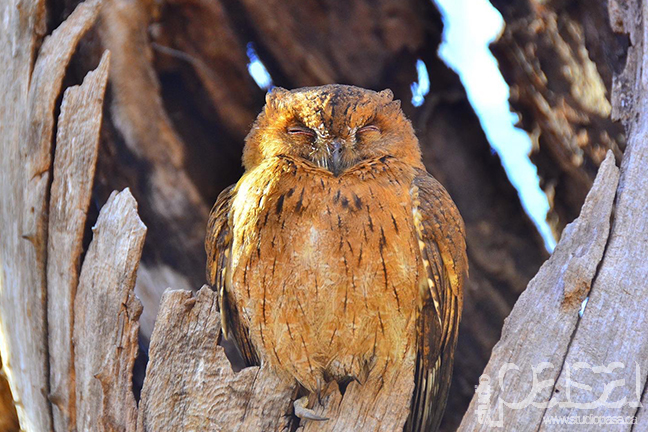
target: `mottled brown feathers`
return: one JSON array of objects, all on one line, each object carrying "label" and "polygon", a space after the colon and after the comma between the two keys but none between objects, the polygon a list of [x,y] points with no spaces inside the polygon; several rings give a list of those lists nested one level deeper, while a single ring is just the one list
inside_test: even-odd
[{"label": "mottled brown feathers", "polygon": [[462,303],[462,286],[467,269],[463,223],[454,204],[441,185],[423,170],[417,138],[390,91],[375,92],[354,87],[335,85],[290,91],[278,89],[267,96],[267,104],[247,138],[244,154],[245,173],[239,182],[222,193],[211,212],[206,241],[208,279],[220,297],[224,326],[236,340],[249,364],[260,361],[271,365],[278,373],[296,378],[308,391],[317,392],[324,382],[386,377],[407,360],[416,361],[416,387],[406,431],[427,431],[438,426],[446,401]]}]

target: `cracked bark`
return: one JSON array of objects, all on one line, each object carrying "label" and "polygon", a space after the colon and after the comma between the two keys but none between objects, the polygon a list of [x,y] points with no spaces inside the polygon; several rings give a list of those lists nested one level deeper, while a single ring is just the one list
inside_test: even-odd
[{"label": "cracked bark", "polygon": [[118,194],[115,190],[101,211],[97,222],[93,229],[93,238],[82,266],[74,302],[74,380],[76,400],[75,415],[76,421],[71,424],[71,430],[135,431],[137,407],[132,388],[132,371],[138,348],[139,318],[143,309],[134,292],[136,273],[139,265],[146,229],[137,212],[137,203],[127,188]]},{"label": "cracked bark", "polygon": [[[549,373],[543,374],[542,378],[554,381],[558,379],[568,351],[579,326],[579,310],[583,301],[588,295],[608,239],[614,198],[618,184],[619,173],[615,165],[613,155],[609,153],[587,198],[580,216],[566,228],[552,256],[541,268],[519,299],[504,325],[501,338],[493,350],[490,360],[483,373],[490,378],[476,394],[486,391],[487,386],[495,387],[490,397],[492,404],[486,414],[499,422],[499,410],[504,408],[504,401],[512,402],[533,393],[534,385],[531,368],[545,362],[552,365]],[[540,423],[545,413],[543,409],[507,410],[507,416],[502,418],[503,424],[514,430],[526,429]],[[477,414],[478,407],[482,402],[475,396],[460,427],[461,431],[488,430],[492,427]],[[517,374],[509,377],[503,384],[495,385],[499,373],[510,363],[517,365],[523,369]],[[548,400],[553,394],[553,388],[543,388],[544,392],[539,394],[540,400]]]},{"label": "cracked bark", "polygon": [[96,71],[89,73],[81,86],[74,86],[67,89],[63,98],[57,133],[50,201],[48,239],[47,285],[48,298],[57,300],[48,302],[48,323],[50,374],[50,399],[53,403],[54,428],[58,430],[72,430],[75,423],[74,362],[73,330],[74,322],[74,302],[79,281],[79,263],[82,250],[82,242],[87,213],[90,202],[98,149],[103,96],[106,88],[110,55],[106,51]]},{"label": "cracked bark", "polygon": [[551,210],[547,218],[556,236],[578,215],[598,169],[609,149],[619,162],[626,142],[622,127],[610,118],[612,77],[623,66],[627,45],[627,38],[612,31],[605,1],[589,1],[585,0],[563,1],[518,0],[512,1],[492,0],[493,4],[502,14],[506,24],[502,37],[490,47],[498,61],[503,75],[511,89],[511,105],[520,115],[520,125],[531,135],[533,146],[531,159],[538,168],[541,185],[550,198]]},{"label": "cracked bark", "polygon": [[43,39],[45,29],[44,2],[36,1],[25,4],[11,1],[3,3],[0,7],[6,29],[0,32],[0,56],[2,64],[0,80],[5,88],[0,108],[0,115],[2,156],[0,160],[0,183],[2,190],[0,250],[2,269],[0,276],[0,318],[3,341],[0,345],[4,369],[8,375],[22,427],[31,430],[47,431],[52,429],[52,411],[49,399],[49,381],[46,266],[47,256],[48,199],[50,186],[53,137],[55,126],[55,106],[60,93],[66,68],[80,39],[92,25],[98,13],[98,1],[90,1],[79,6],[57,30]]},{"label": "cracked bark", "polygon": [[[508,428],[534,428],[538,430],[560,430],[563,426],[550,422],[552,418],[575,415],[600,417],[617,416],[625,419],[636,415],[636,426],[630,423],[610,425],[605,429],[625,431],[646,429],[648,419],[643,408],[636,405],[642,397],[646,403],[645,387],[648,364],[648,318],[646,314],[648,288],[645,282],[648,270],[642,259],[648,252],[648,227],[645,215],[648,210],[648,177],[645,166],[648,156],[648,91],[644,78],[648,65],[644,49],[648,12],[645,1],[609,2],[610,20],[614,31],[629,35],[630,44],[626,64],[613,80],[612,118],[623,122],[627,135],[627,143],[618,178],[609,153],[601,168],[579,218],[566,228],[553,256],[543,267],[520,298],[504,327],[502,339],[495,348],[460,430],[489,430],[488,419],[499,421]],[[539,391],[531,383],[531,368],[546,362],[552,366],[541,374],[553,385]],[[590,403],[604,396],[606,388],[613,381],[625,383],[606,396],[605,402],[624,400],[619,406],[601,403],[585,409],[572,405]],[[534,401],[547,403],[544,408],[528,406],[523,409],[513,409],[504,402],[519,401],[528,396]],[[503,380],[499,374],[509,362],[525,367],[519,374],[506,374]],[[578,304],[586,295],[590,297],[581,319],[577,316]],[[603,375],[580,365],[615,367]],[[572,264],[586,257],[585,266]],[[534,314],[526,313],[532,306]],[[560,266],[552,270],[554,263]]]},{"label": "cracked bark", "polygon": [[151,341],[149,362],[139,407],[138,431],[207,430],[221,430],[224,425],[237,425],[242,430],[282,430],[288,427],[289,416],[278,415],[288,413],[291,407],[291,398],[296,391],[294,383],[280,379],[257,367],[243,369],[240,373],[234,373],[222,347],[218,346],[221,328],[220,316],[215,293],[209,287],[204,287],[195,296],[189,291],[167,291],[163,297],[160,314]]}]

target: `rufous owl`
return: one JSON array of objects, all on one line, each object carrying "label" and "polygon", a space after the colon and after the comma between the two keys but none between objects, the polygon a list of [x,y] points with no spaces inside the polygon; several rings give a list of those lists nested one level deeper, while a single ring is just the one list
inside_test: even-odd
[{"label": "rufous owl", "polygon": [[208,280],[218,294],[225,337],[234,338],[248,364],[266,364],[280,374],[293,377],[308,391],[317,392],[325,382],[356,380],[362,382],[372,375],[385,373],[407,359],[415,359],[415,387],[405,431],[436,431],[445,408],[462,306],[462,289],[468,266],[463,221],[447,191],[425,170],[415,132],[390,90],[376,92],[352,86],[328,85],[289,91],[276,87],[266,98],[266,104],[246,138],[243,159],[245,173],[237,183],[223,191],[211,211],[206,240]]}]

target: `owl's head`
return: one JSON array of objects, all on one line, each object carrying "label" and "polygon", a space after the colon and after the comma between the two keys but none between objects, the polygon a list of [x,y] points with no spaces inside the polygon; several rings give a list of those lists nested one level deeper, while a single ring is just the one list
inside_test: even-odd
[{"label": "owl's head", "polygon": [[328,170],[335,175],[340,175],[362,161],[387,156],[395,157],[413,165],[421,165],[421,159],[419,145],[411,124],[400,109],[400,101],[394,101],[392,92],[388,90],[377,92],[352,86],[340,85],[325,85],[327,86],[302,88],[290,91],[278,87],[266,96],[266,104],[247,137],[243,158],[244,167],[249,171],[265,159],[280,156],[288,156],[302,159],[321,168]]}]

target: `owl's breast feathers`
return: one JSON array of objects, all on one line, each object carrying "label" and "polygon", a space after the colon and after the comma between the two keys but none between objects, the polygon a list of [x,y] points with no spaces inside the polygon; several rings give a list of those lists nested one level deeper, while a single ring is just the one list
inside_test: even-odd
[{"label": "owl's breast feathers", "polygon": [[209,281],[219,292],[225,325],[241,346],[244,356],[251,362],[264,361],[283,373],[292,375],[309,390],[315,391],[323,380],[354,378],[363,381],[371,373],[381,373],[410,356],[417,359],[417,389],[409,422],[412,427],[436,422],[439,406],[429,407],[428,401],[441,396],[444,400],[450,373],[462,299],[461,289],[467,268],[462,220],[444,189],[423,170],[388,157],[367,161],[338,176],[299,160],[275,156],[244,175],[237,185],[223,193],[212,210],[206,244]]}]

